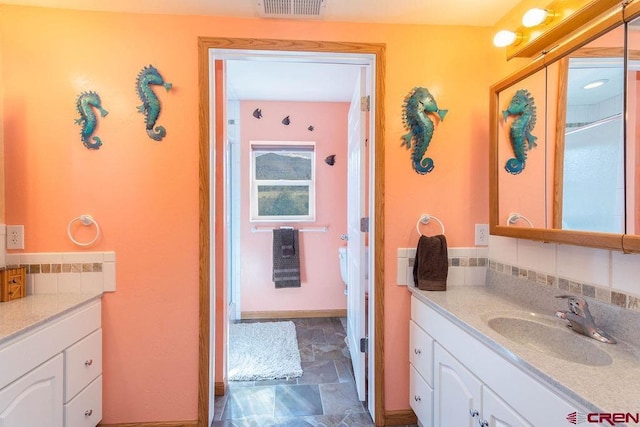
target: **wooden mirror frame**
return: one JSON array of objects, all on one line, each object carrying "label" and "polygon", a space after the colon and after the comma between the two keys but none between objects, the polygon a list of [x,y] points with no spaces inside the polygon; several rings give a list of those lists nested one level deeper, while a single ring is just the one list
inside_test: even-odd
[{"label": "wooden mirror frame", "polygon": [[640,16],[640,1],[627,5],[624,9],[620,8],[600,19],[596,16],[592,17],[594,24],[557,48],[535,60],[523,69],[494,84],[490,89],[490,192],[490,234],[501,236],[600,248],[630,252],[640,252],[640,236],[631,236],[620,234],[576,231],[548,228],[528,228],[500,225],[499,218],[499,185],[498,180],[501,169],[498,164],[499,108],[499,93],[559,60],[611,30],[635,18]]}]

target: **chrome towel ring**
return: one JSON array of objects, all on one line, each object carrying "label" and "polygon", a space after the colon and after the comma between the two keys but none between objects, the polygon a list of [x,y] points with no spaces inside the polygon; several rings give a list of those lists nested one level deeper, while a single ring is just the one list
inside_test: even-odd
[{"label": "chrome towel ring", "polygon": [[[100,236],[101,232],[99,225],[91,215],[86,214],[75,218],[70,221],[68,225],[67,232],[69,239],[75,244],[79,246],[89,246],[96,242]],[[72,226],[79,220],[81,224],[85,226],[90,226],[92,223],[96,229],[96,235],[91,241],[87,242],[80,242],[75,239],[72,235]]]},{"label": "chrome towel ring", "polygon": [[416,229],[420,235],[423,235],[420,229],[420,224],[424,224],[425,225],[429,223],[431,219],[435,220],[440,226],[442,230],[442,235],[446,234],[445,233],[445,228],[441,220],[440,221],[437,217],[427,214],[422,214],[419,219],[416,225]]},{"label": "chrome towel ring", "polygon": [[534,228],[532,221],[531,221],[526,217],[525,216],[518,213],[512,213],[507,217],[506,224],[508,226],[518,223],[516,222],[521,219],[528,223],[530,227]]}]

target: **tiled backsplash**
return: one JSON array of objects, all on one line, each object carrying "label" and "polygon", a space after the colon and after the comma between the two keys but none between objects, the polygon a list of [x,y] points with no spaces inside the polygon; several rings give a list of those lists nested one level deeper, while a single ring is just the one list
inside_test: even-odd
[{"label": "tiled backsplash", "polygon": [[115,267],[116,256],[114,252],[66,252],[64,253],[32,253],[6,254],[4,265],[19,265],[27,267],[27,294],[62,293],[74,293],[100,291],[110,292],[116,290]]},{"label": "tiled backsplash", "polygon": [[[485,284],[488,250],[486,247],[471,247],[467,248],[448,248],[449,267],[447,281],[447,286],[476,285],[480,286]],[[397,253],[397,284],[415,286],[413,278],[413,264],[416,252],[416,248],[398,248]]]},{"label": "tiled backsplash", "polygon": [[626,254],[616,251],[550,243],[546,243],[498,236],[490,236],[489,255],[491,269],[517,275],[530,281],[558,288],[569,293],[580,294],[603,302],[630,309],[640,312],[640,254]]},{"label": "tiled backsplash", "polygon": [[554,275],[509,265],[489,259],[489,268],[494,271],[507,274],[524,279],[539,285],[544,285],[564,291],[569,294],[583,296],[593,298],[599,301],[615,305],[619,307],[640,311],[640,298],[620,292],[595,285],[591,283],[584,283],[569,279],[555,276]]}]

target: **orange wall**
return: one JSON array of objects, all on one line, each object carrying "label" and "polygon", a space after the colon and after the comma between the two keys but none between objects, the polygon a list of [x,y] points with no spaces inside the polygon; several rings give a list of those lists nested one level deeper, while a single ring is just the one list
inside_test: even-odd
[{"label": "orange wall", "polygon": [[[500,76],[504,52],[491,46],[491,28],[341,23],[79,12],[3,5],[0,9],[0,33],[6,153],[6,222],[26,225],[26,251],[78,251],[66,238],[67,222],[81,213],[92,213],[103,229],[104,237],[92,250],[116,250],[118,261],[117,292],[104,296],[104,423],[195,419],[197,415],[198,293],[198,123],[197,36],[296,39],[385,43],[387,48],[385,142],[386,147],[384,276],[385,286],[385,349],[386,409],[408,409],[408,342],[409,292],[396,285],[396,248],[416,245],[415,223],[422,212],[435,215],[446,224],[449,246],[473,246],[474,223],[488,223],[488,87]],[[450,112],[436,131],[427,154],[435,160],[435,171],[425,176],[417,175],[411,168],[409,152],[400,146],[403,129],[401,115],[402,98],[415,86],[425,86],[433,92],[440,107]],[[170,93],[158,92],[164,106],[158,123],[166,127],[168,136],[161,142],[151,141],[145,134],[134,87],[137,72],[151,62],[175,88]],[[110,114],[100,122],[98,133],[105,145],[98,151],[89,151],[81,145],[76,124],[75,97],[83,90],[97,90]]]},{"label": "orange wall", "polygon": [[[325,310],[346,308],[345,288],[340,275],[337,248],[346,242],[340,241],[340,234],[346,233],[347,123],[349,103],[287,102],[241,101],[240,106],[242,173],[241,249],[243,259],[241,275],[242,288],[241,301],[242,311]],[[261,141],[312,141],[316,143],[316,221],[305,223],[257,223],[249,221],[250,165],[250,142]],[[253,226],[294,226],[300,228],[328,227],[328,232],[299,232],[301,287],[276,289],[272,280],[272,264],[270,255],[272,251],[272,232],[250,232]],[[334,166],[327,165],[324,160],[329,154],[336,154],[336,162]],[[252,113],[255,108],[261,108],[263,116],[260,120],[253,118]],[[286,127],[280,120],[289,115],[292,123]],[[307,129],[309,125],[314,125],[314,132]]]}]

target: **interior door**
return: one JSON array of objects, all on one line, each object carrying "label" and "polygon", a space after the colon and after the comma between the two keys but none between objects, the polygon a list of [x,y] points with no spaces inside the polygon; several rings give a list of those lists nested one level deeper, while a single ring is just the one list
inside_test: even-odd
[{"label": "interior door", "polygon": [[359,400],[364,401],[366,396],[365,387],[365,353],[361,352],[360,345],[361,338],[365,338],[365,272],[364,268],[365,246],[365,235],[361,230],[361,218],[365,217],[365,157],[363,153],[366,130],[366,112],[361,106],[363,96],[366,92],[366,69],[362,66],[351,102],[348,117],[348,166],[347,211],[348,233],[347,256],[348,267],[347,274],[347,333],[348,343]]}]

